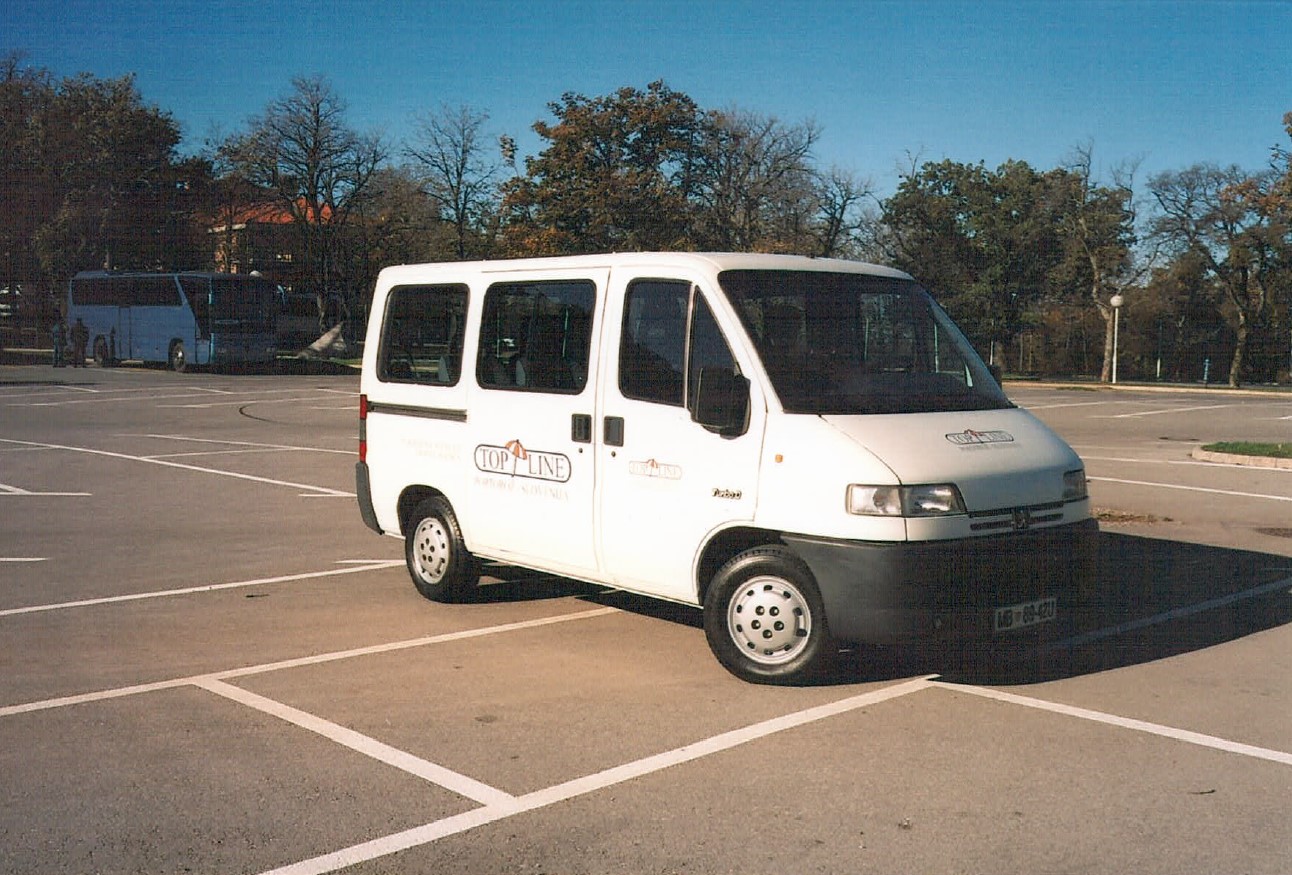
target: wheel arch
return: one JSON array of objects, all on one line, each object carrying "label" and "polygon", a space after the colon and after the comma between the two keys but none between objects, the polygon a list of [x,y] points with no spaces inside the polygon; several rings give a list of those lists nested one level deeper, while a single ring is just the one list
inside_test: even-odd
[{"label": "wheel arch", "polygon": [[[457,517],[457,509],[443,492],[433,487],[422,484],[413,484],[404,488],[397,501],[397,514],[401,535],[407,534],[409,517],[417,506],[424,500],[432,498],[440,498],[447,502]],[[459,527],[461,525],[459,516]]]},{"label": "wheel arch", "polygon": [[787,547],[779,531],[762,529],[751,527],[736,527],[722,530],[714,534],[703,548],[697,567],[697,602],[703,606],[709,588],[717,572],[733,557],[753,547],[772,545]]}]

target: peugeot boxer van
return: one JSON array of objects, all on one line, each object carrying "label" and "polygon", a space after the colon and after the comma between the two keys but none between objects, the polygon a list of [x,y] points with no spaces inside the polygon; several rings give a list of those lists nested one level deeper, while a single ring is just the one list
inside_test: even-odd
[{"label": "peugeot boxer van", "polygon": [[702,607],[707,641],[722,666],[749,682],[794,683],[819,672],[842,646],[932,637],[1004,636],[1072,615],[1081,580],[1090,572],[1096,535],[1082,462],[1069,446],[1029,413],[1013,405],[967,340],[929,294],[904,272],[856,262],[773,255],[641,253],[389,267],[378,277],[364,352],[356,477],[361,515],[368,528],[403,537],[408,570],[419,593],[438,602],[470,599],[486,559]]}]

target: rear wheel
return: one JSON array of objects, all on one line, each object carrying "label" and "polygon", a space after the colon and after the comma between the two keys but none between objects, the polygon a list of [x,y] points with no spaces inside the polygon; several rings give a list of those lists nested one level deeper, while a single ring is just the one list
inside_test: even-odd
[{"label": "rear wheel", "polygon": [[748,682],[770,684],[792,684],[812,679],[827,666],[834,650],[826,622],[823,602],[809,568],[795,555],[780,545],[753,548],[734,557],[718,571],[705,597],[704,622],[708,644],[719,662],[736,676]]},{"label": "rear wheel", "polygon": [[469,600],[477,591],[480,573],[477,561],[466,549],[455,514],[447,502],[441,498],[429,498],[416,505],[405,526],[405,557],[410,577],[421,595],[435,601],[452,602]]},{"label": "rear wheel", "polygon": [[170,347],[168,357],[168,366],[173,372],[181,373],[187,370],[188,362],[186,355],[185,347],[182,341],[173,341]]}]

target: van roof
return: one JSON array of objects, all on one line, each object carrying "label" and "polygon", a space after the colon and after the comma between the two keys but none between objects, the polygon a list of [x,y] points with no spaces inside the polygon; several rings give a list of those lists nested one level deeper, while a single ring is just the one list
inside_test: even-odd
[{"label": "van roof", "polygon": [[717,272],[728,270],[788,270],[859,273],[905,279],[911,279],[908,274],[892,268],[858,261],[780,254],[701,252],[632,252],[518,259],[507,259],[467,262],[441,262],[387,267],[382,273],[414,274],[433,269],[452,269],[462,272],[480,273],[595,268],[651,267],[661,269],[670,266],[700,268]]}]

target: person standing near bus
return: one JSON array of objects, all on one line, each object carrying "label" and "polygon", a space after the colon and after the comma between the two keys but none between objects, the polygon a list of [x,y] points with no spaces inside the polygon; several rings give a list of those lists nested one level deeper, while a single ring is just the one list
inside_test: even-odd
[{"label": "person standing near bus", "polygon": [[65,330],[62,318],[60,316],[55,318],[51,326],[51,338],[53,350],[53,367],[60,368],[65,366],[64,357],[64,350],[66,339]]},{"label": "person standing near bus", "polygon": [[86,350],[89,338],[88,330],[79,315],[71,329],[72,353],[72,367],[85,367]]}]

